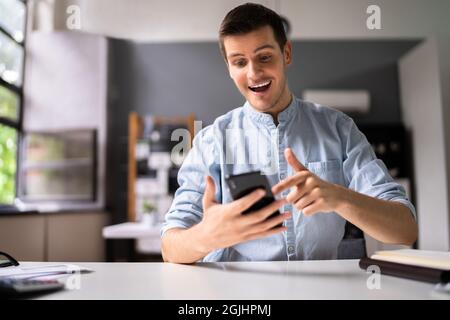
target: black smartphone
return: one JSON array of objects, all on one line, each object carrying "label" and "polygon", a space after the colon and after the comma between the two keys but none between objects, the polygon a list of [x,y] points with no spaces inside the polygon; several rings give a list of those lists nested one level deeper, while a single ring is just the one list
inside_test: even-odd
[{"label": "black smartphone", "polygon": [[[226,181],[232,197],[234,201],[248,194],[257,189],[263,189],[266,191],[266,195],[241,214],[246,214],[260,209],[266,206],[275,201],[275,197],[272,193],[270,184],[266,176],[259,171],[250,172],[236,175],[231,175],[226,177]],[[276,216],[281,213],[277,210],[269,218]],[[277,226],[283,226],[281,224]]]}]

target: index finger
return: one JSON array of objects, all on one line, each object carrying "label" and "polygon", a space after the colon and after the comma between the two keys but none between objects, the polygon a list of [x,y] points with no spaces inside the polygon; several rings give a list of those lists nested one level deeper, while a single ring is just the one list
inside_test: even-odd
[{"label": "index finger", "polygon": [[301,171],[299,172],[298,172],[294,175],[279,182],[279,183],[272,187],[272,193],[277,194],[288,188],[290,188],[305,181],[308,176],[311,173],[308,171]]}]

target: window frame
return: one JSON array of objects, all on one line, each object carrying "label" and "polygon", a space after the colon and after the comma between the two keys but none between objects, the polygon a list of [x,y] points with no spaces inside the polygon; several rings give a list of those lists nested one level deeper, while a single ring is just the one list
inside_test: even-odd
[{"label": "window frame", "polygon": [[[22,75],[22,81],[20,86],[8,82],[1,77],[0,78],[0,86],[17,94],[19,101],[17,107],[17,120],[12,120],[6,117],[0,116],[0,125],[6,126],[15,130],[17,134],[16,147],[16,167],[14,189],[14,195],[17,199],[19,174],[20,168],[20,153],[23,130],[24,89],[25,77],[26,49],[26,44],[28,24],[28,8],[26,0],[14,0],[24,4],[25,9],[23,31],[23,40],[19,42],[4,28],[0,24],[0,33],[4,35],[23,49],[21,77]],[[0,203],[0,213],[2,210],[1,206],[7,206],[10,204]]]}]

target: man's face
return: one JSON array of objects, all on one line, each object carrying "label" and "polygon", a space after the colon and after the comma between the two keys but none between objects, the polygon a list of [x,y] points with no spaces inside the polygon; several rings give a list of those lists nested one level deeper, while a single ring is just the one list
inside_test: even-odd
[{"label": "man's face", "polygon": [[268,25],[246,34],[238,35],[226,36],[223,41],[229,73],[241,93],[254,108],[261,112],[271,113],[275,114],[285,107],[290,100],[290,94],[287,86],[285,73],[286,67],[291,61],[291,44],[287,41],[283,53],[276,41],[274,35],[272,28]]}]

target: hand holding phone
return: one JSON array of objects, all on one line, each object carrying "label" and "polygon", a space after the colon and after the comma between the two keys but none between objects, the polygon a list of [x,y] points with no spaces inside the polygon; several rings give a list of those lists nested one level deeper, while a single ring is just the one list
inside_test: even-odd
[{"label": "hand holding phone", "polygon": [[[247,194],[232,202],[223,204],[216,201],[215,197],[216,191],[214,180],[209,176],[207,176],[204,194],[202,201],[203,211],[202,221],[190,229],[195,231],[195,239],[197,242],[197,252],[201,252],[203,256],[212,251],[221,248],[226,248],[245,241],[253,240],[272,235],[287,230],[287,228],[282,226],[282,222],[291,217],[291,213],[285,213],[278,215],[278,209],[287,202],[285,199],[275,200],[271,196],[269,183],[266,190],[266,183],[256,185],[256,189],[262,189],[257,186],[263,186],[268,193],[263,193],[259,190],[251,191],[247,190]],[[236,183],[240,183],[241,179],[229,178]],[[267,198],[262,203],[256,204],[265,197]],[[275,218],[268,219],[271,215],[277,215]],[[231,190],[239,189],[231,186]],[[246,213],[253,212],[252,214],[242,214],[244,212]],[[261,175],[258,179],[266,177]],[[270,204],[264,206],[266,202]],[[261,209],[254,211],[260,207]]]}]

